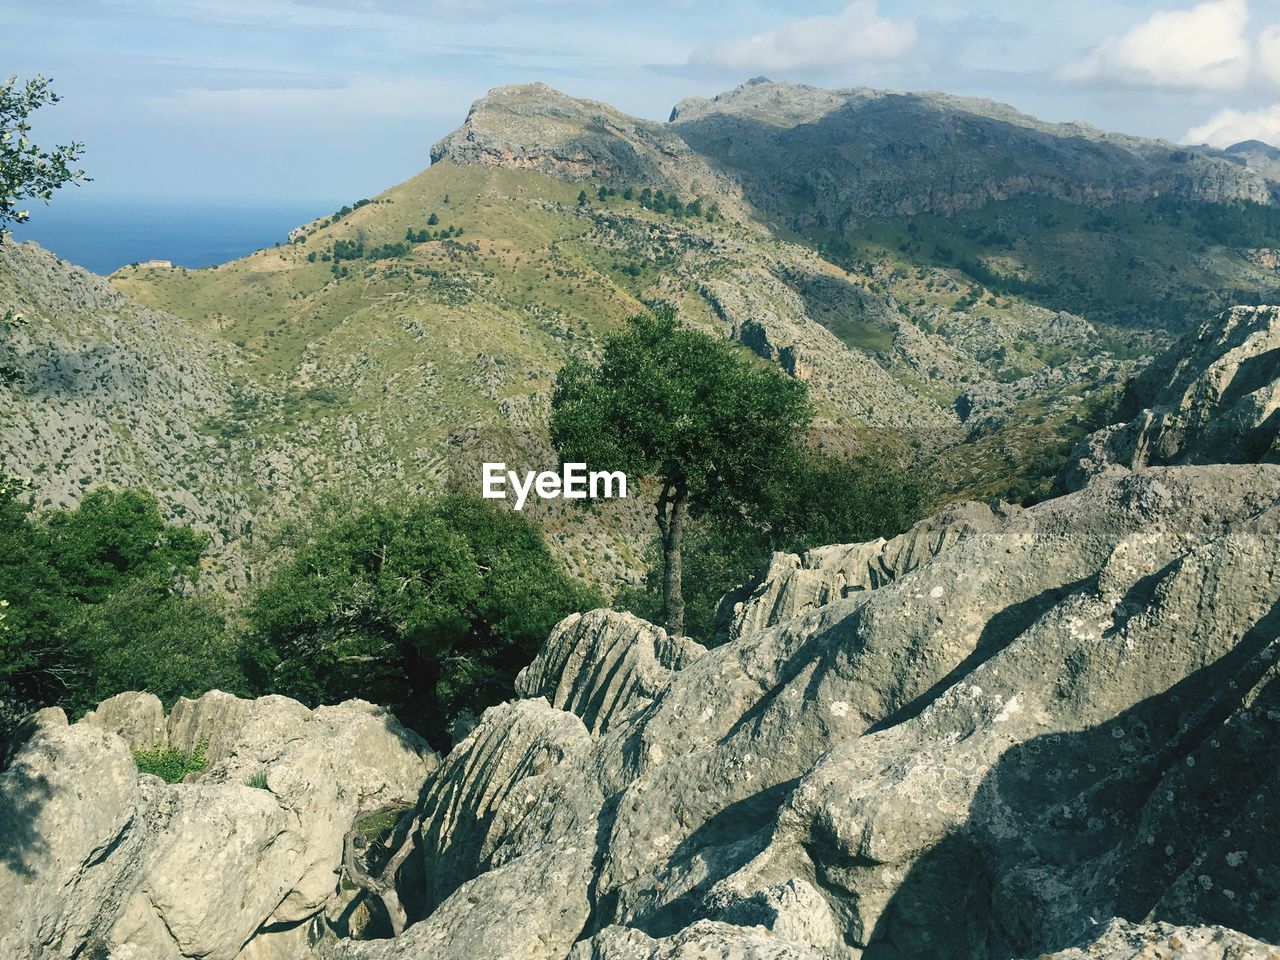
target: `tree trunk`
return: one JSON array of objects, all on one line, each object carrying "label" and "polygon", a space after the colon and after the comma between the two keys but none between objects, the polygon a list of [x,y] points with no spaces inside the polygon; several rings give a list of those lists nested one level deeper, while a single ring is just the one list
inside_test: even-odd
[{"label": "tree trunk", "polygon": [[[399,870],[416,844],[416,834],[420,824],[420,817],[416,814],[410,822],[399,847],[395,851],[379,875],[375,878],[365,871],[359,861],[359,855],[363,853],[366,843],[354,827],[344,835],[343,866],[349,879],[367,892],[378,897],[387,913],[392,929],[393,936],[401,936],[407,924],[407,913],[398,895],[396,879]],[[393,834],[393,838],[399,832],[398,828]]]},{"label": "tree trunk", "polygon": [[664,573],[663,590],[667,632],[674,637],[683,635],[685,607],[682,591],[681,542],[684,524],[687,514],[687,492],[681,484],[672,491],[670,485],[665,485],[659,499],[657,511],[663,551]]}]

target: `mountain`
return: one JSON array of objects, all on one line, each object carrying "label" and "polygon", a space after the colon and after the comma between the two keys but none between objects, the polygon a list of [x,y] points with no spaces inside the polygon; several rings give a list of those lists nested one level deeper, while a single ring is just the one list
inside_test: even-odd
[{"label": "mountain", "polygon": [[[65,503],[91,481],[138,482],[158,488],[170,509],[214,533],[230,571],[270,548],[267,530],[330,495],[357,499],[478,484],[478,461],[499,458],[533,467],[552,460],[544,425],[554,371],[650,302],[674,302],[684,319],[807,381],[820,412],[812,440],[834,451],[876,451],[930,476],[939,504],[971,496],[1042,497],[1067,456],[1149,354],[1217,308],[1272,297],[1280,282],[1270,251],[1280,247],[1280,215],[1273,186],[1234,158],[1071,126],[1044,124],[996,104],[932,94],[837,91],[755,81],[713,100],[682,101],[669,124],[650,122],[537,85],[498,88],[474,104],[461,127],[432,148],[432,166],[406,183],[295,230],[287,243],[211,269],[127,266],[104,283],[27,246],[8,245],[1,268],[8,301],[50,305],[7,343],[20,378],[3,386],[0,456],[36,480],[41,503]],[[638,575],[650,533],[646,506],[633,500],[589,517],[553,504],[534,507],[573,568],[607,586]],[[42,358],[69,348],[95,355],[102,395],[122,397],[114,438],[68,434],[40,417],[71,402],[40,393]],[[84,465],[74,484],[38,467],[54,457]],[[135,316],[160,325],[163,335],[122,332]],[[67,289],[94,291],[82,310]],[[179,389],[184,377],[202,377],[200,390]]]},{"label": "mountain", "polygon": [[[1280,308],[1239,309],[1211,321],[1159,359],[1129,395],[1135,416],[1081,446],[1116,454],[1079,471],[1077,490],[1032,506],[958,504],[893,539],[780,555],[726,602],[726,633],[708,648],[607,608],[563,619],[516,682],[515,699],[493,707],[440,758],[385,712],[360,700],[311,710],[282,696],[247,701],[215,691],[165,709],[150,693],[120,693],[74,725],[56,708],[32,716],[0,764],[0,895],[15,920],[0,930],[5,957],[269,960],[672,960],[676,958],[1040,960],[1270,960],[1280,946],[1280,496]],[[208,766],[174,785],[138,772],[129,748],[202,751]],[[1150,449],[1113,444],[1116,435],[1148,437]],[[396,937],[386,921],[395,908],[409,921]]]},{"label": "mountain", "polygon": [[1273,182],[1280,183],[1280,148],[1258,140],[1247,140],[1226,147],[1224,152],[1230,156],[1243,160],[1248,167]]}]

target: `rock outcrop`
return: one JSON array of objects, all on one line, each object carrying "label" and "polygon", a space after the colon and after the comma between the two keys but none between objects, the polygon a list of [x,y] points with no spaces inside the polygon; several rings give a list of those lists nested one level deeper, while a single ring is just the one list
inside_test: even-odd
[{"label": "rock outcrop", "polygon": [[672,674],[706,651],[701,645],[685,637],[672,638],[663,630],[630,614],[604,610],[569,616],[555,628],[537,658],[516,677],[516,693],[524,698],[545,697],[553,707],[576,714],[593,734],[599,734],[649,704],[670,681]]},{"label": "rock outcrop", "polygon": [[1078,489],[1091,477],[1169,464],[1280,461],[1280,307],[1237,307],[1204,323],[1195,334],[1152,364],[1128,391],[1121,409],[1127,420],[1091,435],[1075,450],[1062,481],[1067,489]]},{"label": "rock outcrop", "polygon": [[[195,701],[180,701],[167,718],[151,694],[119,694],[73,726],[50,714],[29,733],[0,777],[0,823],[6,843],[0,867],[0,900],[17,922],[0,931],[0,954],[9,959],[79,957],[89,948],[136,960],[168,960],[196,956],[217,960],[271,960],[294,957],[310,926],[330,908],[339,914],[346,903],[337,886],[343,836],[359,813],[392,803],[411,804],[437,757],[382,709],[359,701],[312,710],[280,696],[248,701],[215,691]],[[198,744],[207,752],[210,768],[174,786],[138,773],[130,748],[174,747],[188,750]]]},{"label": "rock outcrop", "polygon": [[935,516],[922,521],[900,536],[859,544],[825,546],[807,552],[802,556],[776,552],[767,566],[752,580],[725,596],[716,613],[717,641],[733,639],[797,617],[811,610],[857,592],[874,589],[902,576],[967,537],[996,527],[1001,520],[1019,509],[1002,503],[995,508],[973,502],[952,506]]},{"label": "rock outcrop", "polygon": [[1198,929],[1223,926],[1268,941],[1280,940],[1280,847],[1272,834],[1280,766],[1280,466],[1236,465],[1156,469],[1091,484],[1083,491],[989,521],[907,573],[715,647],[675,671],[647,708],[630,713],[599,734],[581,733],[540,770],[526,762],[525,736],[501,737],[523,712],[558,730],[571,717],[535,699],[493,709],[427,786],[427,809],[461,783],[444,822],[486,822],[479,858],[474,834],[436,831],[426,859],[465,881],[395,942],[327,944],[322,955],[383,960],[465,956],[483,942],[486,957],[660,958],[686,956],[1015,958],[1068,949],[1113,915],[1182,925],[1188,944],[1249,943],[1247,937]]},{"label": "rock outcrop", "polygon": [[1278,955],[1277,948],[1231,930],[1218,927],[1181,927],[1166,923],[1136,924],[1117,919],[1111,921],[1096,938],[1080,946],[1057,952],[1042,960],[1157,960],[1274,960]]}]

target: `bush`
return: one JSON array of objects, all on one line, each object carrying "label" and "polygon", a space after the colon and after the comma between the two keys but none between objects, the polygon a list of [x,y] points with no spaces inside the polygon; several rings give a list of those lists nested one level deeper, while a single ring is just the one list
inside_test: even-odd
[{"label": "bush", "polygon": [[515,674],[533,658],[551,628],[567,614],[601,605],[599,596],[570,579],[550,553],[535,525],[522,516],[473,497],[452,496],[433,501],[421,499],[344,514],[306,530],[293,558],[264,583],[248,606],[245,648],[251,681],[257,693],[282,693],[314,706],[359,696],[385,705],[438,746],[448,746],[449,720],[465,709],[476,713],[511,696]]},{"label": "bush", "polygon": [[181,597],[174,587],[195,573],[207,540],[193,531],[165,522],[154,497],[139,490],[92,490],[75,510],[31,514],[23,487],[0,482],[0,579],[8,605],[0,641],[0,685],[5,697],[31,707],[57,704],[75,715],[107,697],[129,689],[149,689],[165,700],[201,693],[214,686],[240,687],[221,606],[210,598]]},{"label": "bush", "polygon": [[133,757],[140,773],[153,775],[171,784],[182,782],[188,774],[200,772],[208,768],[209,762],[206,755],[207,743],[201,741],[190,754],[176,748],[166,748],[156,747],[150,750],[133,750]]}]

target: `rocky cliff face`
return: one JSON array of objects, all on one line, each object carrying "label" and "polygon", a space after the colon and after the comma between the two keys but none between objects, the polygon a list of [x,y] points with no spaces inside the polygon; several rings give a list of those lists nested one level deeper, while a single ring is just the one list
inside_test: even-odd
[{"label": "rocky cliff face", "polygon": [[1238,308],[1209,320],[1177,348],[1166,353],[1129,387],[1121,408],[1132,418],[1091,435],[1075,450],[1063,481],[1068,487],[1077,488],[1094,476],[1166,464],[1280,461],[1280,307]]},{"label": "rocky cliff face", "polygon": [[945,215],[1028,194],[1097,208],[1169,194],[1212,203],[1240,200],[1270,205],[1278,195],[1263,175],[1217,152],[1190,152],[1166,143],[1104,132],[1085,124],[1049,124],[995,102],[933,93],[909,94],[868,89],[828,90],[796,84],[755,81],[712,99],[692,98],[682,101],[672,113],[672,127],[699,155],[735,174],[748,200],[781,214],[794,197],[806,198],[802,215],[829,223],[932,212]]},{"label": "rocky cliff face", "polygon": [[1272,182],[1245,158],[1208,150],[1187,151],[1168,143],[1104,132],[1086,124],[1048,124],[996,102],[937,93],[909,94],[863,88],[833,90],[757,78],[715,98],[682,99],[665,125],[631,118],[605,105],[574,99],[542,84],[498,88],[474,104],[463,126],[434,145],[431,160],[533,169],[571,179],[600,179],[713,194],[729,202],[745,197],[753,206],[790,218],[800,197],[802,216],[834,226],[848,221],[925,213],[949,214],[1028,194],[1097,208],[1169,195],[1212,203],[1243,201],[1272,205],[1280,195]]},{"label": "rocky cliff face", "polygon": [[572,98],[542,83],[498,87],[473,104],[462,127],[437,142],[431,150],[431,163],[446,161],[461,165],[486,165],[537,171],[571,179],[601,178],[622,183],[642,183],[658,188],[713,194],[729,200],[737,193],[732,182],[699,159],[682,138],[664,125],[631,117],[604,104]]},{"label": "rocky cliff face", "polygon": [[[70,728],[56,711],[34,717],[0,780],[7,853],[0,867],[0,893],[21,919],[4,944],[7,957],[77,957],[93,944],[111,958],[453,958],[633,960],[698,957],[797,958],[1272,958],[1280,935],[1280,543],[1280,464],[1146,465],[1095,475],[1074,492],[1027,509],[961,505],[891,541],[824,548],[802,558],[780,557],[730,603],[723,643],[704,650],[627,615],[601,610],[563,622],[518,684],[519,699],[490,710],[439,766],[394,722],[361,703],[310,711],[276,697],[250,703],[215,694],[164,713],[144,695],[123,695]],[[339,884],[337,839],[358,813],[415,795],[413,855],[399,886],[414,921],[397,939],[355,939],[347,922],[352,895]],[[135,773],[126,745],[157,740],[182,746],[204,742],[214,763],[201,778],[171,787]],[[1191,365],[1229,383],[1253,368],[1238,331],[1267,310],[1224,317]],[[1181,396],[1189,375],[1180,360],[1161,364],[1169,379],[1155,393]],[[266,791],[243,785],[265,769]]]}]

